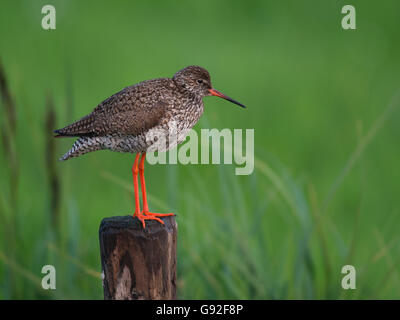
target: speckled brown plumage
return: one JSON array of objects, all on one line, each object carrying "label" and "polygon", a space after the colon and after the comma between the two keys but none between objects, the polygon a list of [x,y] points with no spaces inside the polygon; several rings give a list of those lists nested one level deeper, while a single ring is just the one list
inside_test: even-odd
[{"label": "speckled brown plumage", "polygon": [[[75,122],[61,129],[54,131],[60,136],[69,136],[80,137],[73,146],[60,160],[66,160],[93,151],[105,149],[121,152],[130,152],[134,153],[150,151],[164,151],[183,141],[189,130],[196,124],[204,109],[202,97],[212,95],[217,95],[242,106],[241,104],[225,96],[212,88],[209,73],[203,68],[196,66],[190,66],[179,71],[171,78],[164,78],[149,80],[127,87],[100,103],[90,114]],[[172,126],[176,129],[178,137],[176,143],[167,143],[165,148],[161,147],[160,141],[148,134],[152,131],[161,132],[167,136]]]}]

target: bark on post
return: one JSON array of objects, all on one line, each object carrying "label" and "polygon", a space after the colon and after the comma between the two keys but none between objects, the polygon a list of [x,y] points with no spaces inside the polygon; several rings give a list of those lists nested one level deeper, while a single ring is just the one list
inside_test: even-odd
[{"label": "bark on post", "polygon": [[146,226],[144,230],[140,221],[129,216],[118,216],[103,219],[100,225],[99,233],[104,295],[104,299],[108,300],[113,299],[119,300],[124,299],[132,300],[143,299],[155,300],[162,299],[176,299],[176,265],[177,225],[173,216],[163,218],[165,226],[154,220],[146,220]]}]

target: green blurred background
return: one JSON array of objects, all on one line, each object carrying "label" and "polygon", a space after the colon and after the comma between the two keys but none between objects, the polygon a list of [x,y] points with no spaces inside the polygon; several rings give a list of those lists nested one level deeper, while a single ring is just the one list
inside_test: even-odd
[{"label": "green blurred background", "polygon": [[[101,218],[132,213],[133,197],[130,170],[134,155],[101,151],[62,163],[56,161],[73,143],[72,139],[53,140],[51,130],[65,125],[88,113],[101,101],[124,87],[147,79],[170,76],[187,65],[197,64],[210,70],[214,87],[249,106],[244,111],[218,98],[205,98],[205,112],[195,129],[208,128],[255,128],[255,172],[249,176],[235,176],[235,165],[147,165],[147,183],[150,195],[150,210],[178,213],[178,297],[189,299],[379,299],[400,297],[399,172],[400,149],[399,145],[400,5],[398,1],[352,1],[357,13],[357,30],[343,30],[341,8],[350,1],[49,1],[3,1],[0,9],[1,117],[0,180],[0,299],[102,299],[98,231]],[[47,31],[41,29],[41,7],[48,3],[57,9],[57,30]],[[42,265],[53,264],[57,271],[57,290],[46,291],[41,288]],[[355,266],[357,273],[357,290],[343,290],[341,269],[347,263]]]}]

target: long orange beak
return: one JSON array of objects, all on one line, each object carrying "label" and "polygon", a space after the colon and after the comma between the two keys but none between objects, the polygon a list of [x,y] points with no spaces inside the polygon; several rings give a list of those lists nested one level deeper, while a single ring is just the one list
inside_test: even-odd
[{"label": "long orange beak", "polygon": [[214,89],[209,89],[210,94],[214,96],[220,97],[233,103],[240,106],[240,107],[245,108],[247,108],[244,105],[237,101],[216,90]]}]

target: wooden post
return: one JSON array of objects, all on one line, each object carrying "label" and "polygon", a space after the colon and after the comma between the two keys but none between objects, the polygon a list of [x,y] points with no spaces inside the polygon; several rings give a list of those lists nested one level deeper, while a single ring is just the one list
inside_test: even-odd
[{"label": "wooden post", "polygon": [[118,216],[103,219],[100,225],[99,233],[104,295],[104,299],[127,300],[148,299],[152,300],[165,299],[176,299],[176,267],[177,225],[173,216],[163,218],[165,225],[153,220],[146,220],[146,228],[143,229],[141,222],[131,216]]}]

